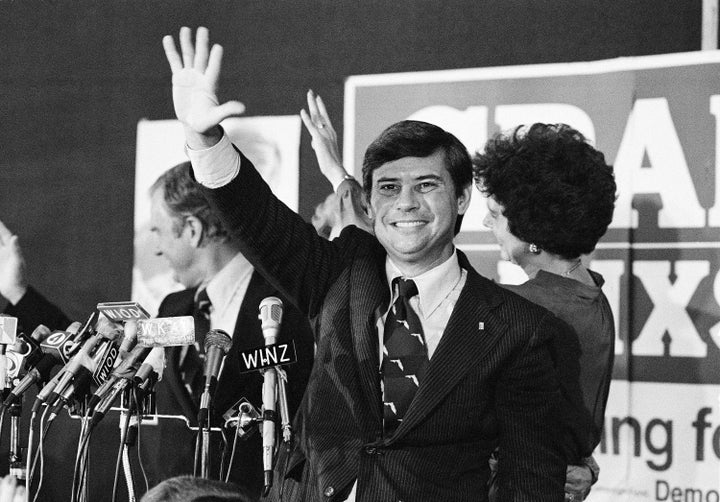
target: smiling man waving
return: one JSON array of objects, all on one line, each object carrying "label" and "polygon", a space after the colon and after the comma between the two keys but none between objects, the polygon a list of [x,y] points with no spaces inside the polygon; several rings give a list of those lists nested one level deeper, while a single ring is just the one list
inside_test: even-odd
[{"label": "smiling man waving", "polygon": [[559,426],[552,413],[559,393],[548,343],[554,331],[567,329],[548,312],[499,287],[475,272],[452,241],[470,201],[472,174],[468,153],[456,137],[433,125],[415,121],[403,121],[388,128],[368,147],[362,169],[376,237],[351,225],[329,242],[275,197],[249,161],[229,141],[218,124],[223,118],[243,112],[237,101],[219,105],[215,94],[222,52],[218,45],[209,50],[207,30],[199,29],[194,47],[189,28],[180,30],[181,56],[169,36],[163,41],[172,72],[176,114],[185,126],[187,145],[197,180],[207,188],[206,195],[239,240],[246,257],[310,318],[317,346],[315,364],[295,425],[299,437],[292,451],[276,463],[281,470],[273,497],[296,501],[486,500],[489,453],[499,446],[499,500],[562,501],[565,465],[557,440]]}]

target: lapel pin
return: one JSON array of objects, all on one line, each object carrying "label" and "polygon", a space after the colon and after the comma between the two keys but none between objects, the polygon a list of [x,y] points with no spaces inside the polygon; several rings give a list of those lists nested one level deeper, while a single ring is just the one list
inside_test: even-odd
[{"label": "lapel pin", "polygon": [[484,322],[479,322],[478,329],[482,331],[483,329],[484,331]]}]

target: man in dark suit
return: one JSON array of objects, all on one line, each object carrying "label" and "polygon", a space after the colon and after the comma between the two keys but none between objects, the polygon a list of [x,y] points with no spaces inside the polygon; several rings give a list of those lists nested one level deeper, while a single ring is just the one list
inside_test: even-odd
[{"label": "man in dark suit", "polygon": [[[187,288],[164,297],[158,311],[158,317],[193,316],[196,321],[196,336],[203,337],[209,328],[225,330],[232,338],[232,345],[223,364],[214,396],[211,424],[215,427],[223,425],[222,415],[243,398],[260,409],[263,376],[258,372],[240,373],[240,353],[265,345],[258,314],[259,303],[267,296],[281,296],[250,264],[239,251],[238,243],[228,234],[202,194],[199,185],[190,177],[190,164],[186,162],[173,167],[160,176],[151,189],[151,231],[156,237],[155,253],[166,258],[176,281]],[[160,419],[157,427],[147,426],[142,437],[144,451],[151,451],[154,455],[144,455],[151,484],[181,474],[193,474],[194,434],[181,419],[185,417],[196,426],[198,409],[197,395],[203,369],[201,342],[197,347],[171,347],[166,350],[166,368],[162,379],[157,386],[157,413],[178,419]],[[43,322],[53,329],[64,329],[70,323],[61,311],[26,283],[23,258],[16,238],[3,224],[0,228],[0,294],[6,295],[10,301],[7,312],[18,317],[28,331]],[[309,377],[314,351],[312,334],[306,318],[286,301],[278,343],[294,340],[297,350],[297,362],[286,366],[288,404],[292,416],[298,408]],[[246,488],[258,499],[263,487],[260,434],[253,434],[240,442],[230,470],[230,480]],[[117,425],[106,419],[95,433],[94,448],[112,450],[115,446]],[[103,473],[90,479],[107,488],[107,473],[112,472],[111,456],[107,456],[109,462],[104,470],[94,464],[92,472]],[[205,312],[198,312],[198,296],[204,292],[211,305]],[[217,478],[220,462],[213,457],[211,476]],[[220,452],[220,434],[214,434],[213,452]]]},{"label": "man in dark suit", "polygon": [[218,124],[223,118],[243,112],[237,101],[219,105],[215,93],[223,50],[218,45],[209,50],[207,29],[199,28],[195,47],[188,28],[180,29],[181,58],[170,36],[163,41],[173,75],[173,94],[176,113],[185,126],[187,146],[197,180],[207,188],[206,195],[253,264],[311,318],[317,345],[315,366],[297,420],[299,443],[281,466],[283,481],[275,495],[283,500],[442,501],[487,500],[488,460],[491,451],[499,446],[499,500],[563,501],[565,463],[558,441],[559,427],[554,415],[559,389],[550,353],[550,338],[555,331],[565,329],[549,312],[501,288],[477,274],[453,244],[454,232],[469,204],[472,175],[469,155],[457,138],[430,124],[408,120],[389,127],[367,150],[362,171],[377,238],[351,225],[330,243],[274,197],[249,160],[233,147]]},{"label": "man in dark suit", "polygon": [[[193,315],[196,321],[196,337],[203,337],[209,328],[225,330],[232,338],[232,345],[222,367],[213,401],[214,414],[211,421],[214,426],[222,425],[222,415],[243,397],[259,408],[262,404],[262,375],[257,372],[240,374],[240,353],[265,345],[258,315],[260,301],[269,296],[279,296],[277,291],[265,281],[240,252],[237,242],[224,228],[190,174],[190,165],[187,161],[166,171],[151,187],[151,231],[156,237],[156,253],[166,258],[177,281],[187,287],[183,291],[169,294],[159,306],[158,317]],[[197,415],[197,373],[203,370],[198,361],[202,356],[202,347],[176,348],[166,350],[167,368],[158,389],[158,412],[162,414],[182,414],[195,424]],[[313,359],[312,335],[306,319],[286,301],[279,343],[294,340],[298,349],[298,362],[287,366],[289,407],[292,414],[297,409],[308,379]],[[192,473],[194,444],[185,427],[178,423],[173,426],[161,427],[156,441],[158,480],[182,473]],[[231,469],[231,480],[249,489],[259,497],[263,484],[260,435],[256,434],[241,443]],[[205,314],[199,311],[198,298],[204,294],[211,306]]]}]

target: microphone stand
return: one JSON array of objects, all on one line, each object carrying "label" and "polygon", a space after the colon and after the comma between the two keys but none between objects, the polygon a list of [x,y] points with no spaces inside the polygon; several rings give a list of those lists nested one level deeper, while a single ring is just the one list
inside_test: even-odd
[{"label": "microphone stand", "polygon": [[25,463],[22,459],[22,452],[20,444],[20,430],[19,423],[22,412],[22,399],[19,399],[9,406],[10,418],[10,438],[9,461],[9,474],[14,476],[24,484],[26,479],[26,467]]},{"label": "microphone stand", "polygon": [[[286,388],[287,378],[287,374],[284,369],[278,365],[269,367],[263,370],[265,377],[265,385],[274,390],[275,399],[273,403],[275,408],[279,408],[279,416],[283,439],[283,443],[289,453],[291,448],[293,435],[290,419]],[[263,433],[271,428],[278,422],[278,414],[275,409],[264,409],[262,418],[263,426]],[[263,454],[265,467],[272,466],[274,458],[274,448],[275,446],[274,441],[271,445],[263,446]],[[273,473],[272,469],[264,469],[264,483],[263,496],[268,496],[273,483]],[[266,393],[265,387],[262,394]]]},{"label": "microphone stand", "polygon": [[210,434],[211,427],[209,410],[210,406],[210,389],[208,388],[203,393],[201,397],[199,419],[198,423],[199,427],[198,433],[199,437],[195,448],[200,447],[200,473],[199,477],[209,479]]}]

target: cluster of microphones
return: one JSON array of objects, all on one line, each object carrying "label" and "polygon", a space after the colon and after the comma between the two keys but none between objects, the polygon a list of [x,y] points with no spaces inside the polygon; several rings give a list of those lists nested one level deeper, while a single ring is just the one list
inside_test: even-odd
[{"label": "cluster of microphones", "polygon": [[[0,429],[6,412],[11,409],[11,473],[24,480],[30,490],[38,458],[42,456],[42,442],[55,417],[66,407],[73,416],[83,419],[73,482],[72,500],[87,500],[86,468],[90,433],[120,398],[128,421],[133,414],[141,421],[142,416],[153,413],[153,387],[162,377],[165,364],[165,347],[194,344],[195,338],[193,318],[189,316],[151,319],[136,302],[100,303],[84,324],[75,322],[65,330],[52,331],[41,324],[30,335],[16,333],[17,319],[0,315],[0,387],[3,396],[0,405]],[[241,371],[260,371],[264,374],[262,414],[247,402],[238,405],[233,421],[238,437],[257,430],[262,431],[266,493],[272,483],[273,456],[276,445],[276,423],[280,421],[283,440],[288,445],[292,437],[285,385],[288,376],[280,366],[297,360],[294,345],[277,343],[282,316],[282,301],[270,296],[260,304],[260,317],[266,345],[240,354]],[[205,358],[204,385],[198,418],[198,435],[210,432],[211,403],[224,357],[231,345],[231,338],[222,330],[210,330],[205,337]],[[21,461],[17,423],[23,395],[36,385],[39,389],[33,402],[26,459]],[[38,450],[33,456],[33,439],[37,417],[40,413]],[[198,475],[209,477],[205,465],[208,453],[206,440],[204,448],[203,467]],[[117,485],[117,471],[112,499],[114,500]]]}]

